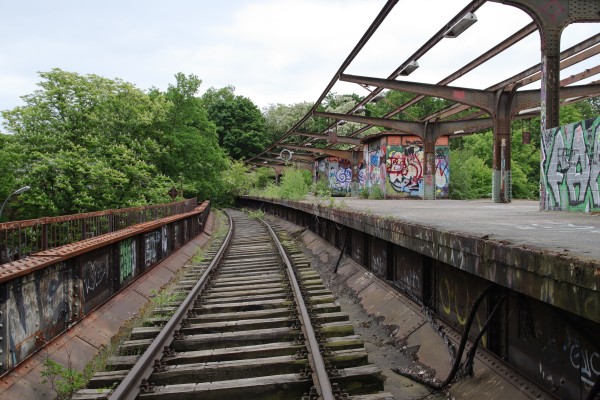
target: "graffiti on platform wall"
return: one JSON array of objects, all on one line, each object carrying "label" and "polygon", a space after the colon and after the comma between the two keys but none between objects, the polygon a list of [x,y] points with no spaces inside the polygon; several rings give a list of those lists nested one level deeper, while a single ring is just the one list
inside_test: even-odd
[{"label": "graffiti on platform wall", "polygon": [[119,247],[120,261],[120,283],[125,282],[136,274],[137,259],[136,254],[136,241],[130,238],[121,242]]},{"label": "graffiti on platform wall", "polygon": [[586,398],[594,385],[600,378],[600,348],[595,337],[594,333],[598,331],[597,326],[573,324],[571,318],[559,313],[552,307],[541,302],[520,298],[515,305],[518,310],[514,315],[514,322],[517,329],[515,338],[510,338],[509,358],[518,358],[520,367],[547,389],[552,390],[558,398]]},{"label": "graffiti on platform wall", "polygon": [[82,280],[84,300],[91,299],[99,293],[103,291],[108,287],[109,279],[109,255],[108,251],[104,251],[104,252],[91,259],[84,261],[82,268]]},{"label": "graffiti on platform wall", "polygon": [[377,147],[379,146],[370,147],[368,152],[366,152],[366,158],[367,162],[365,174],[366,182],[366,187],[370,188],[374,187],[378,187],[384,191],[385,175],[385,162],[386,146]]},{"label": "graffiti on platform wall", "polygon": [[449,196],[450,171],[449,158],[449,148],[446,146],[436,146],[435,151],[435,182],[436,198],[448,198]]},{"label": "graffiti on platform wall", "polygon": [[544,131],[542,135],[542,152],[541,179],[542,183],[541,208],[547,210],[566,210],[571,211],[594,212],[600,211],[600,192],[599,188],[600,170],[600,117],[591,119]]},{"label": "graffiti on platform wall", "polygon": [[147,268],[157,263],[160,258],[161,240],[161,230],[156,231],[152,232],[145,235],[145,267]]},{"label": "graffiti on platform wall", "polygon": [[423,191],[424,155],[422,142],[418,140],[406,141],[401,145],[390,145],[387,149],[386,170],[389,183],[395,192],[407,194],[411,196],[423,196]]},{"label": "graffiti on platform wall", "polygon": [[8,295],[6,301],[6,320],[10,354],[8,359],[9,367],[15,365],[44,343],[44,339],[49,339],[66,328],[69,316],[68,288],[71,284],[65,263],[60,263],[10,281],[6,283]]},{"label": "graffiti on platform wall", "polygon": [[330,188],[334,194],[341,194],[349,192],[351,188],[352,176],[351,164],[349,160],[342,158],[330,157],[329,162],[329,178]]},{"label": "graffiti on platform wall", "polygon": [[[450,274],[443,272],[438,288],[438,312],[441,316],[446,318],[458,328],[464,330],[472,304],[480,291],[473,281],[465,276],[459,276],[455,274]],[[477,311],[475,319],[469,335],[474,336],[480,332],[486,319],[486,306],[484,301],[480,306]],[[482,338],[482,342],[483,346],[487,346],[487,333]]]},{"label": "graffiti on platform wall", "polygon": [[568,355],[571,367],[580,372],[580,379],[582,384],[591,388],[600,377],[600,352],[596,351],[581,343],[576,337],[572,336],[567,332],[566,338],[562,348],[563,351]]},{"label": "graffiti on platform wall", "polygon": [[360,162],[358,166],[358,174],[359,188],[363,190],[366,186],[366,180],[367,182],[366,175],[366,170],[364,162]]},{"label": "graffiti on platform wall", "polygon": [[167,255],[169,251],[169,249],[168,230],[166,225],[161,227],[161,231],[162,251],[163,256]]}]

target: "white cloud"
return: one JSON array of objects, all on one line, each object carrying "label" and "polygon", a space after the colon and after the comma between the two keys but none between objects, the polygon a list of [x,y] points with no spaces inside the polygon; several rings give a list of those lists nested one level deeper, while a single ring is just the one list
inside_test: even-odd
[{"label": "white cloud", "polygon": [[[39,79],[36,73],[56,67],[84,74],[92,73],[112,78],[119,77],[144,89],[154,86],[165,89],[177,72],[194,73],[203,80],[203,89],[233,85],[237,93],[248,97],[261,107],[274,103],[292,103],[316,100],[347,56],[385,4],[385,0],[231,0],[224,2],[204,0],[147,0],[143,4],[117,0],[106,0],[102,3],[78,2],[74,0],[57,0],[51,3],[24,0],[5,6],[0,24],[0,110],[20,104],[19,97],[31,92]],[[348,69],[348,73],[386,77],[467,4],[468,0],[433,0],[419,1],[401,0]],[[420,68],[407,79],[432,83],[440,80],[530,21],[521,10],[496,3],[487,3],[477,12],[478,22],[457,39],[446,39],[420,60]],[[456,85],[484,88],[539,61],[539,35],[535,34],[494,61],[456,81]],[[583,24],[565,31],[564,47],[574,44],[584,36],[598,32],[598,24]],[[365,93],[358,85],[336,85],[335,91]]]}]

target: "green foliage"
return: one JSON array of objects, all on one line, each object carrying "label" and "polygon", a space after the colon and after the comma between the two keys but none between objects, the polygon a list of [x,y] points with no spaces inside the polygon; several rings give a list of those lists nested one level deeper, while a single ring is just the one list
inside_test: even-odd
[{"label": "green foliage", "polygon": [[[265,121],[265,128],[270,142],[274,142],[295,125],[312,107],[312,103],[306,102],[301,102],[290,105],[280,104],[275,105],[271,104],[270,106],[263,110],[263,114]],[[308,132],[321,132],[327,125],[326,120],[321,118],[309,118],[302,126],[301,130]]]},{"label": "green foliage", "polygon": [[241,96],[235,95],[233,86],[219,89],[209,88],[202,97],[203,104],[206,108],[209,118],[216,126],[220,145],[233,159],[240,160],[252,157],[264,149],[270,140],[265,128],[265,120],[257,106],[248,98]]},{"label": "green foliage", "polygon": [[85,76],[55,69],[41,74],[39,89],[23,97],[25,105],[3,113],[5,129],[12,135],[1,135],[0,166],[4,172],[0,181],[0,194],[9,193],[19,187],[29,185],[32,189],[15,202],[7,217],[32,218],[169,202],[168,190],[174,186],[183,188],[185,197],[220,199],[226,198],[222,174],[229,164],[225,154],[219,146],[216,126],[210,122],[202,101],[195,96],[202,81],[194,75],[175,74],[176,83],[163,92],[153,89],[145,93],[129,83],[90,75]]},{"label": "green foliage", "polygon": [[23,97],[25,105],[3,113],[5,129],[15,137],[10,150],[15,156],[16,186],[30,185],[32,189],[24,194],[19,209],[19,218],[26,218],[100,210],[168,201],[167,189],[173,185],[169,178],[159,172],[153,162],[162,150],[157,140],[156,122],[167,115],[169,104],[162,99],[150,97],[132,85],[119,80],[112,80],[92,75],[84,76],[55,69],[41,74],[42,81],[38,85],[39,89]]},{"label": "green foliage", "polygon": [[331,197],[332,193],[331,189],[329,185],[329,180],[323,175],[322,174],[316,183],[315,185],[314,183],[314,189],[313,191],[316,197]]},{"label": "green foliage", "polygon": [[252,172],[255,176],[254,181],[254,187],[261,189],[265,188],[269,183],[273,183],[275,178],[275,174],[273,168],[263,167],[259,167]]},{"label": "green foliage", "polygon": [[223,204],[233,204],[235,197],[246,194],[255,184],[257,180],[257,175],[249,170],[250,166],[245,165],[242,161],[228,160],[228,166],[222,173],[221,179],[224,187],[224,191],[220,203]]},{"label": "green foliage", "polygon": [[285,199],[294,200],[301,200],[308,194],[311,184],[311,175],[310,171],[291,167],[284,169],[281,179],[281,197]]},{"label": "green foliage", "polygon": [[159,141],[164,150],[157,161],[162,173],[169,177],[174,181],[183,182],[186,197],[210,198],[218,201],[227,190],[223,185],[222,173],[227,170],[229,163],[218,143],[218,138],[216,127],[209,120],[208,115],[200,99],[195,97],[201,85],[201,80],[195,75],[184,76],[181,72],[175,75],[177,85],[170,85],[164,94],[154,90],[150,97],[158,98],[163,97],[170,106],[164,122],[160,127],[161,133]]},{"label": "green foliage", "polygon": [[254,219],[264,219],[265,217],[265,212],[261,210],[255,210],[253,211],[248,212],[248,213],[249,216]]},{"label": "green foliage", "polygon": [[384,194],[380,187],[376,185],[371,187],[370,186],[369,191],[368,198],[370,199],[379,200],[384,199]]},{"label": "green foliage", "polygon": [[62,400],[70,399],[74,395],[76,391],[85,386],[86,382],[84,374],[69,367],[66,367],[59,363],[54,361],[47,357],[43,364],[43,368],[41,372],[42,379],[41,384],[49,384],[53,390],[57,393],[57,399]]},{"label": "green foliage", "polygon": [[451,152],[450,157],[450,166],[451,176],[449,188],[450,190],[450,198],[455,199],[473,199],[489,197],[491,193],[492,170],[486,163],[469,149],[458,149]]}]

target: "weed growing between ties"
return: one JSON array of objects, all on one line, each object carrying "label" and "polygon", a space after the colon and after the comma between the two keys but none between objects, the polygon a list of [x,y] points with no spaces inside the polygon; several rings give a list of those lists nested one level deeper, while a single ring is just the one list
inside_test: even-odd
[{"label": "weed growing between ties", "polygon": [[248,211],[249,218],[250,217],[254,219],[264,219],[265,217],[265,212],[262,210],[255,210],[251,211]]},{"label": "weed growing between ties", "polygon": [[49,384],[52,390],[56,392],[57,395],[56,400],[63,400],[70,399],[80,388],[84,387],[87,381],[84,372],[77,371],[71,367],[71,355],[69,351],[67,366],[65,366],[51,359],[47,356],[43,364],[43,368],[41,372],[42,379],[41,384]]}]

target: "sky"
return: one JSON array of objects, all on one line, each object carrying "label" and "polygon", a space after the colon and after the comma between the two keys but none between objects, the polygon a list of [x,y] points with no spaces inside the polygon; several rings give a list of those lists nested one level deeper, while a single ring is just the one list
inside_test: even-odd
[{"label": "sky", "polygon": [[[32,93],[40,80],[38,73],[57,68],[72,72],[122,79],[144,90],[154,87],[164,90],[173,83],[175,73],[195,74],[202,80],[201,93],[211,87],[218,88],[233,85],[236,94],[248,97],[261,109],[277,103],[288,104],[316,100],[384,5],[386,0],[112,0],[51,0],[4,1],[0,15],[0,111],[24,104],[19,97]],[[469,2],[462,0],[400,0],[372,39],[346,71],[351,74],[386,77],[422,45]],[[476,14],[479,21],[456,39],[445,39],[419,61],[420,67],[407,80],[435,83],[530,22],[530,18],[522,11],[497,3],[486,3]],[[485,88],[539,62],[540,36],[536,32],[509,51],[452,84],[459,86]],[[600,24],[574,24],[565,30],[561,45],[564,49],[600,31]],[[333,92],[367,94],[359,85],[337,84]],[[599,65],[600,57],[596,57],[582,67],[563,72],[563,78],[588,65]]]}]

